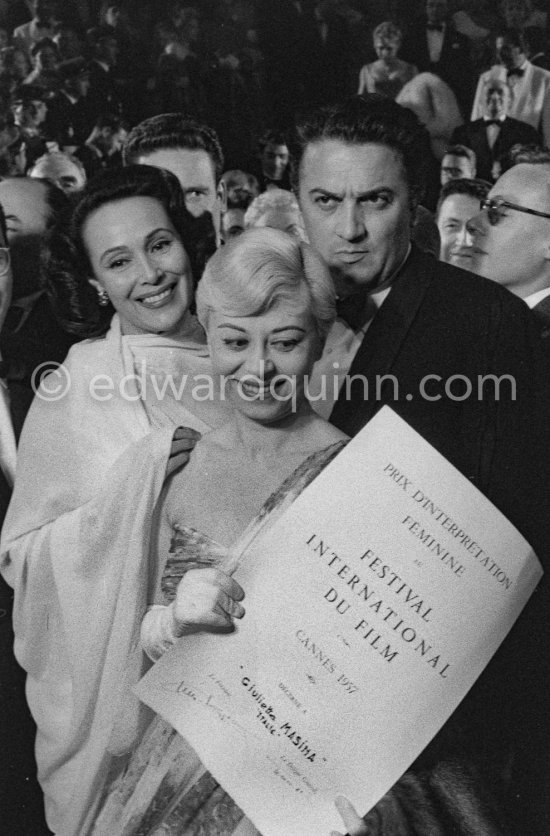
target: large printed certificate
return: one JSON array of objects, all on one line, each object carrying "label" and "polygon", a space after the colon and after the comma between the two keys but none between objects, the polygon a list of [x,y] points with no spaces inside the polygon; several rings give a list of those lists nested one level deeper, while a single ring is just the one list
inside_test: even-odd
[{"label": "large printed certificate", "polygon": [[246,592],[246,614],[233,634],[186,636],[153,667],[136,689],[139,696],[186,736],[210,771],[265,836],[318,836],[343,827],[334,806],[335,795],[345,794],[363,815],[397,780],[455,709],[506,635],[543,573],[527,542],[478,490],[388,407],[384,408],[244,554],[235,576]]}]

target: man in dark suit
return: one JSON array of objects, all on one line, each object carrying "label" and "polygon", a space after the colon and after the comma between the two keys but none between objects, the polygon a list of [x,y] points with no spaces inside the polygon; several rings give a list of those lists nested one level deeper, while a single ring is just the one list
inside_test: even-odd
[{"label": "man in dark suit", "polygon": [[13,273],[13,299],[5,319],[0,337],[0,349],[4,363],[10,363],[10,377],[30,388],[35,371],[39,367],[44,369],[46,363],[62,363],[70,347],[75,341],[75,337],[65,332],[55,318],[49,299],[40,280],[40,248],[46,233],[56,224],[64,225],[68,223],[72,213],[72,205],[67,196],[49,181],[27,177],[8,177],[0,182],[0,199],[7,219],[7,235],[10,248]]},{"label": "man in dark suit", "polygon": [[[12,623],[13,592],[0,577],[0,738],[2,742],[2,757],[0,761],[0,800],[3,827],[10,832],[43,836],[49,832],[44,819],[42,794],[36,778],[36,764],[34,758],[34,742],[36,729],[28,709],[25,697],[25,674],[14,659]],[[10,378],[9,364],[2,361],[0,365],[0,527],[4,520],[11,494],[15,472],[16,443],[33,396],[31,389]],[[5,216],[0,205],[0,331],[3,326],[10,305],[13,285],[10,254],[8,247]]]},{"label": "man in dark suit", "polygon": [[47,138],[56,141],[61,148],[75,148],[85,143],[91,132],[94,122],[94,112],[91,101],[88,95],[90,87],[90,75],[86,60],[82,58],[74,58],[61,63],[58,68],[61,79],[61,87],[58,91],[48,102],[48,111],[44,128],[44,132]]},{"label": "man in dark suit", "polygon": [[121,110],[120,96],[117,88],[118,80],[116,74],[116,69],[119,51],[119,45],[111,27],[97,27],[87,32],[88,40],[92,50],[92,58],[88,65],[90,77],[90,90],[88,94],[95,121],[100,115],[111,114],[119,114]]},{"label": "man in dark suit", "polygon": [[405,33],[399,56],[417,67],[420,72],[431,72],[437,75],[450,86],[456,96],[464,117],[470,111],[473,93],[473,78],[469,42],[467,38],[456,30],[449,13],[447,0],[426,0],[425,15],[409,27]]},{"label": "man in dark suit", "polygon": [[272,187],[289,190],[291,189],[290,178],[290,172],[291,164],[287,137],[284,131],[273,129],[267,129],[258,140],[257,147],[257,159],[250,160],[246,167],[246,171],[256,178],[261,193]]},{"label": "man in dark suit", "polygon": [[[414,114],[389,100],[373,96],[352,98],[338,106],[318,111],[298,125],[298,141],[295,149],[299,199],[309,240],[329,265],[341,302],[341,316],[348,321],[349,340],[328,345],[323,359],[331,376],[335,364],[348,371],[330,420],[350,436],[357,434],[383,404],[388,404],[469,479],[519,528],[543,562],[547,561],[550,543],[550,518],[548,514],[550,399],[546,364],[537,327],[527,306],[503,288],[417,251],[410,243],[410,229],[421,190],[428,138]],[[533,635],[541,642],[548,620],[539,610],[549,605],[545,581],[468,697],[416,763],[406,786],[421,785],[428,797],[435,787],[431,781],[445,767],[460,762],[479,776],[472,783],[479,800],[491,790],[494,815],[512,823],[511,832],[541,834],[550,833],[550,811],[542,782],[547,780],[547,753],[550,749],[550,724],[541,709],[536,718],[530,708],[550,681],[550,664],[535,650]],[[440,829],[418,828],[414,832],[449,833],[461,829],[446,812],[440,820]],[[480,381],[492,379],[493,390],[479,390]],[[409,792],[401,783],[395,790],[401,800]],[[408,799],[412,825],[415,803]],[[513,781],[507,768],[513,755]],[[502,832],[474,828],[471,832]],[[531,751],[522,753],[528,739]],[[458,801],[454,815],[462,815]]]},{"label": "man in dark suit", "polygon": [[485,94],[485,113],[484,117],[458,127],[454,130],[451,142],[465,145],[475,151],[477,164],[477,176],[490,182],[494,182],[500,176],[503,159],[514,145],[538,144],[540,140],[538,133],[531,125],[508,116],[511,99],[511,90],[505,81],[492,78],[487,83]]}]

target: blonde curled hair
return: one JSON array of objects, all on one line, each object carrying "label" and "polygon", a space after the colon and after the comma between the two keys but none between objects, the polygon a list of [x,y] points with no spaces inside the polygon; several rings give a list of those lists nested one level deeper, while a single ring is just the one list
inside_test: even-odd
[{"label": "blonde curled hair", "polygon": [[308,302],[320,340],[324,344],[328,332],[336,316],[334,286],[327,266],[310,245],[285,232],[267,227],[249,229],[229,243],[218,249],[208,262],[198,287],[196,297],[197,315],[206,331],[211,310],[222,310],[226,313],[238,316],[256,316],[268,311],[280,300],[295,300],[296,294],[302,294]]}]

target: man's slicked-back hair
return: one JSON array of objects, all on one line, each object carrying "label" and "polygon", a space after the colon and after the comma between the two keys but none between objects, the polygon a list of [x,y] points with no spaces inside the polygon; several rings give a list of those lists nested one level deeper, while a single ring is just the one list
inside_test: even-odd
[{"label": "man's slicked-back hair", "polygon": [[526,48],[522,31],[517,28],[507,28],[502,30],[495,35],[495,39],[499,37],[503,38],[503,44],[519,48],[524,52]]},{"label": "man's slicked-back hair", "polygon": [[288,146],[289,142],[287,133],[281,129],[275,128],[270,128],[265,130],[259,138],[257,143],[259,152],[262,153],[268,144],[279,146],[285,145]]},{"label": "man's slicked-back hair", "polygon": [[224,158],[221,146],[216,132],[210,127],[180,113],[167,113],[157,115],[143,121],[133,128],[129,134],[123,148],[123,159],[124,165],[134,164],[147,155],[159,150],[185,149],[190,150],[204,150],[210,157],[214,166],[216,183],[218,182],[224,169]]},{"label": "man's slicked-back hair", "polygon": [[534,144],[521,145],[517,144],[510,148],[509,155],[511,165],[515,165],[524,163],[529,164],[546,164],[550,163],[550,149]]},{"label": "man's slicked-back hair", "polygon": [[491,188],[491,184],[483,179],[477,178],[457,178],[449,181],[442,186],[436,210],[436,219],[438,216],[443,202],[449,197],[453,195],[466,195],[481,200],[486,198]]},{"label": "man's slicked-back hair", "polygon": [[354,96],[336,104],[318,109],[304,116],[297,124],[295,146],[293,150],[295,162],[295,187],[298,188],[302,158],[308,145],[327,140],[335,140],[352,145],[372,144],[389,147],[401,158],[412,201],[419,202],[426,182],[426,165],[431,156],[429,134],[413,112],[381,94],[372,93],[361,96]]},{"label": "man's slicked-back hair", "polygon": [[450,155],[464,158],[468,160],[472,165],[475,168],[477,164],[477,158],[475,152],[470,148],[462,144],[453,144],[455,145],[450,145],[445,149],[444,156]]}]

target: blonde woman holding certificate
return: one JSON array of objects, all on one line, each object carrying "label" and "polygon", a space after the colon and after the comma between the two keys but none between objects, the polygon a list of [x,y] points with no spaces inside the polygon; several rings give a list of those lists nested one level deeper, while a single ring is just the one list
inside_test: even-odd
[{"label": "blonde woman holding certificate", "polygon": [[[248,231],[216,254],[208,264],[197,294],[198,315],[207,332],[214,374],[225,377],[225,396],[233,409],[233,416],[221,429],[205,434],[197,445],[188,465],[168,482],[161,515],[158,552],[160,562],[158,604],[151,608],[142,625],[142,646],[151,659],[156,660],[177,639],[198,631],[228,631],[245,613],[245,593],[228,572],[228,549],[254,534],[270,513],[290,501],[342,447],[346,437],[314,413],[304,393],[305,378],[321,353],[325,336],[335,316],[334,290],[326,268],[310,248],[285,233],[270,229]],[[126,810],[118,808],[119,798],[127,798],[144,759],[155,764],[160,756],[169,774],[177,773],[175,798],[165,798],[166,818],[161,815],[166,832],[188,836],[194,833],[240,836],[259,833],[201,764],[191,747],[161,721],[155,721],[129,768],[113,787],[92,833],[139,832],[123,828],[123,822],[134,817],[133,802],[140,811],[135,828],[148,828],[150,815],[158,815],[157,800],[148,810],[142,780]],[[349,833],[358,836],[368,833],[362,821],[347,800],[339,797],[336,803]],[[171,540],[177,553],[166,562]],[[269,500],[260,516],[262,500]]]},{"label": "blonde woman holding certificate", "polygon": [[[167,483],[159,515],[157,594],[141,626],[142,648],[154,662],[174,644],[199,631],[224,633],[233,630],[237,620],[246,618],[247,594],[230,574],[233,562],[259,532],[270,526],[344,446],[347,437],[315,414],[306,396],[306,377],[321,354],[325,336],[335,316],[334,290],[325,266],[311,248],[283,232],[266,229],[248,231],[212,256],[197,291],[197,312],[207,334],[214,375],[222,375],[233,415],[223,427],[206,434],[198,442],[186,467],[173,475]],[[155,834],[166,836],[258,836],[258,831],[203,765],[189,744],[168,723],[156,718],[125,771],[110,784],[92,836]],[[443,836],[445,823],[459,817],[479,836],[496,836],[478,806],[467,771],[446,767],[441,776],[431,774],[427,781],[408,775],[403,787],[394,788],[363,822],[346,798],[334,799],[350,836],[388,836],[392,834]],[[426,829],[413,829],[403,810],[407,807]],[[428,794],[437,795],[442,811],[441,826]],[[274,607],[284,607],[273,589]]]}]

